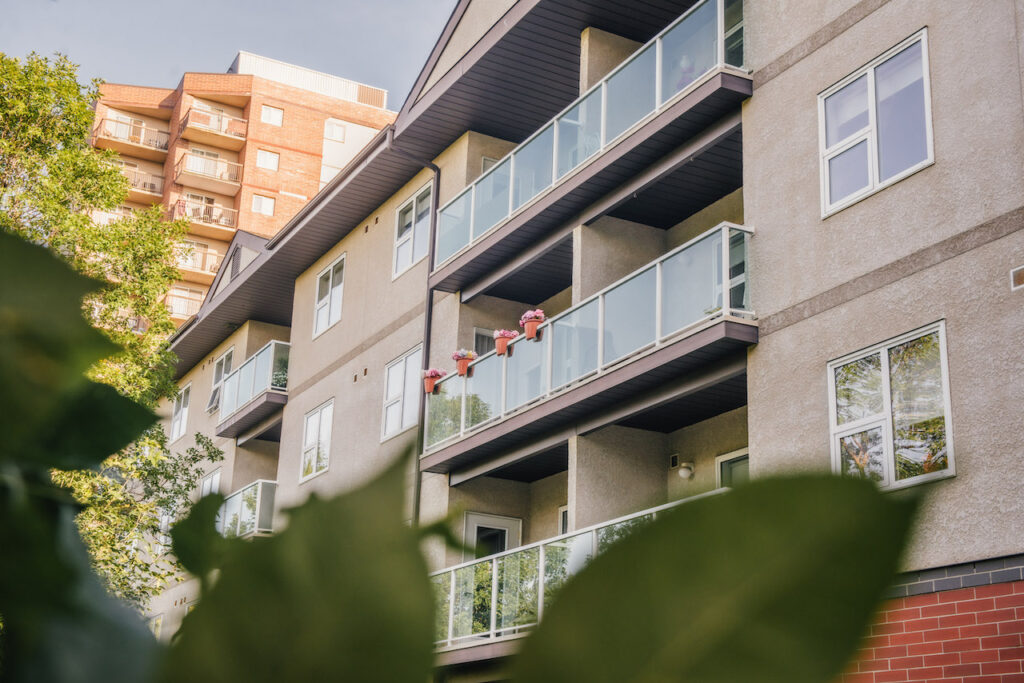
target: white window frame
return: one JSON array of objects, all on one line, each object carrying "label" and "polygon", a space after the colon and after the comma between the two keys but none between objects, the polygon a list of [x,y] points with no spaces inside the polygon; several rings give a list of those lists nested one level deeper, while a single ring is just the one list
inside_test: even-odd
[{"label": "white window frame", "polygon": [[[344,122],[336,119],[329,119],[325,122],[324,137],[327,140],[341,143],[345,143],[346,137],[347,127]],[[341,132],[340,137],[334,137],[329,134],[329,131],[333,128],[340,128]]]},{"label": "white window frame", "polygon": [[[276,207],[276,199],[268,196],[254,193],[252,196],[251,208],[252,212],[269,217],[273,217]],[[270,210],[269,213],[263,210],[263,207],[269,203]]]},{"label": "white window frame", "polygon": [[[206,410],[210,414],[219,409],[219,398],[220,390],[227,375],[231,373],[234,368],[234,346],[232,346],[218,357],[215,361],[213,367],[213,374],[211,391]],[[224,370],[223,366],[225,359],[230,356],[231,367]],[[217,366],[222,366],[220,380],[217,379]]]},{"label": "white window frame", "polygon": [[[275,172],[279,170],[280,162],[280,153],[264,149],[257,149],[256,167]],[[261,163],[261,159],[265,158],[272,159],[274,164],[271,166]]]},{"label": "white window frame", "polygon": [[[261,106],[261,122],[271,125],[280,127],[283,126],[283,119],[284,109],[265,104],[261,105]],[[269,113],[270,118],[267,117]]]},{"label": "white window frame", "polygon": [[[334,418],[333,411],[334,399],[331,398],[304,415],[302,426],[302,447],[299,460],[299,483],[301,484],[329,471],[331,456],[330,452],[334,429]],[[327,454],[327,464],[322,470],[316,470],[315,450],[320,440],[320,433],[321,415],[327,409],[331,409],[331,433],[325,444],[325,450]],[[317,432],[313,444],[308,444],[306,440],[308,420],[315,417],[317,421]],[[312,473],[304,476],[302,470],[306,453],[313,448],[314,467]]]},{"label": "white window frame", "polygon": [[722,488],[721,467],[725,462],[745,457],[749,460],[749,448],[743,448],[720,455],[715,458],[715,468],[716,488]]},{"label": "white window frame", "polygon": [[[819,161],[821,218],[824,219],[896,183],[934,163],[934,155],[928,42],[926,29],[922,29],[819,94],[817,99],[819,127]],[[875,69],[884,62],[915,43],[921,42],[927,158],[884,181],[879,181],[877,122],[877,105],[875,87]],[[830,146],[826,148],[825,107],[826,99],[861,77],[867,75],[868,119],[867,126]],[[829,203],[829,160],[863,141],[867,141],[868,171],[869,181],[866,187],[834,203]]]},{"label": "white window frame", "polygon": [[191,383],[189,383],[176,394],[172,407],[171,429],[170,442],[172,443],[183,437],[187,432],[187,426],[189,409],[191,401]]},{"label": "white window frame", "polygon": [[[407,426],[403,426],[400,420],[398,431],[386,432],[386,423],[387,409],[393,405],[398,405],[400,418],[405,414],[405,402],[410,398],[405,395],[405,391],[408,386],[406,380],[409,371],[408,360],[415,355],[419,353],[420,363],[412,369],[418,380],[422,375],[422,345],[418,345],[386,365],[384,373],[384,387],[383,392],[384,396],[381,417],[381,442],[389,440],[417,427],[419,423],[418,412],[416,421]],[[403,365],[403,378],[402,389],[397,397],[389,397],[387,393],[388,389],[388,374],[391,368],[399,364]],[[421,383],[417,381],[412,388],[418,411],[420,398],[423,394]]]},{"label": "white window frame", "polygon": [[[558,536],[569,533],[570,529],[568,509],[568,505],[564,505],[559,507],[557,511],[556,524],[557,531],[556,536]],[[565,526],[564,530],[562,525],[563,517],[565,520]]]},{"label": "white window frame", "polygon": [[502,529],[506,531],[506,551],[521,546],[522,528],[522,519],[513,517],[475,512],[465,512],[465,519],[464,542],[467,547],[464,551],[464,562],[473,559],[469,545],[476,537],[476,531],[481,526],[491,528]]},{"label": "white window frame", "polygon": [[208,473],[201,479],[199,486],[199,497],[201,498],[208,495],[220,493],[220,484],[222,473],[222,468],[218,468]]},{"label": "white window frame", "polygon": [[[495,344],[493,334],[494,330],[485,328],[473,327],[473,350],[480,356],[481,356],[495,348]],[[478,338],[487,337],[491,339],[488,350],[483,352],[480,351],[477,344]]]},{"label": "white window frame", "polygon": [[[314,292],[313,331],[312,338],[315,339],[332,327],[340,322],[343,315],[344,281],[347,269],[347,251],[318,273],[314,281]],[[345,262],[342,278],[342,282],[337,294],[342,300],[338,305],[338,319],[331,321],[330,316],[331,304],[333,300],[334,293],[333,270],[341,262]],[[328,308],[328,322],[323,329],[317,330],[317,313],[323,305]],[[329,278],[327,296],[322,300],[318,299],[319,281],[327,274]]]},{"label": "white window frame", "polygon": [[[885,479],[877,485],[884,490],[896,490],[940,479],[950,478],[956,475],[945,325],[945,321],[941,320],[831,361],[827,364],[829,397],[829,421],[830,449],[833,473],[842,473],[841,460],[838,444],[840,438],[880,427],[882,431]],[[895,455],[893,449],[893,425],[889,371],[888,349],[935,332],[939,335],[940,367],[942,377],[946,444],[948,467],[944,470],[923,474],[900,481],[895,480]],[[835,373],[836,368],[875,354],[881,354],[882,403],[882,411],[871,416],[837,425]]]},{"label": "white window frame", "polygon": [[[426,258],[429,253],[429,243],[430,239],[429,228],[426,237],[428,244],[428,249],[419,259],[415,258],[416,246],[415,240],[417,208],[416,203],[417,199],[425,194],[428,198],[428,217],[434,212],[433,201],[432,183],[429,182],[413,193],[411,198],[399,206],[395,213],[395,218],[392,280],[396,279]],[[411,205],[412,207],[412,224],[408,236],[399,239],[400,217],[402,212]],[[408,265],[399,270],[398,261],[399,247],[407,242],[410,244],[410,253],[412,259]]]}]

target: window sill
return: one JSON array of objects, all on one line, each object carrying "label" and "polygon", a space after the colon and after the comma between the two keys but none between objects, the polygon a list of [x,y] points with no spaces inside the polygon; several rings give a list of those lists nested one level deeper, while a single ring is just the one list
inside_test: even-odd
[{"label": "window sill", "polygon": [[320,476],[321,476],[329,471],[329,465],[328,467],[320,471],[303,478],[301,475],[297,485],[302,485]]},{"label": "window sill", "polygon": [[383,436],[380,441],[381,444],[385,443],[403,435],[410,431],[416,429],[419,425],[418,421],[412,425],[390,435]]}]

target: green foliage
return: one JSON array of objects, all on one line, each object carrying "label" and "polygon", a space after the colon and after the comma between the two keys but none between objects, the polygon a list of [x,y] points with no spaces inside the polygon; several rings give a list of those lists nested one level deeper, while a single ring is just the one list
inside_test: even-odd
[{"label": "green foliage", "polygon": [[[279,681],[286,680],[427,681],[432,661],[432,628],[431,597],[426,565],[418,549],[418,534],[403,522],[404,477],[411,459],[411,449],[380,476],[363,487],[330,500],[312,499],[290,513],[287,529],[269,539],[236,544],[233,551],[219,558],[212,536],[195,544],[196,529],[180,525],[172,531],[176,549],[191,546],[204,569],[222,560],[219,576],[213,588],[204,594],[200,607],[186,617],[180,636],[165,661],[160,681]],[[192,513],[210,521],[209,508]]]},{"label": "green foliage", "polygon": [[567,584],[517,659],[516,680],[540,683],[547,681],[828,681],[842,669],[867,625],[876,599],[891,582],[916,504],[911,500],[882,496],[871,483],[850,479],[808,476],[752,482],[724,495],[705,498],[680,506],[618,542]]}]

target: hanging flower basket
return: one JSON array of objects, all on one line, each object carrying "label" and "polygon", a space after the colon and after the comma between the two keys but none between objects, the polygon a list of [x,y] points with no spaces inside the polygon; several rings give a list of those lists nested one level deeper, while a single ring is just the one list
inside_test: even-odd
[{"label": "hanging flower basket", "polygon": [[463,376],[469,375],[469,366],[470,362],[477,358],[477,354],[473,351],[464,349],[460,349],[453,354],[452,357],[456,362],[457,370],[458,375]]},{"label": "hanging flower basket", "polygon": [[520,326],[524,328],[526,338],[539,340],[538,329],[539,325],[545,321],[545,313],[540,309],[526,311],[522,316],[519,322]]},{"label": "hanging flower basket", "polygon": [[495,330],[493,334],[495,342],[496,354],[500,356],[501,355],[511,354],[511,350],[509,346],[510,341],[511,341],[520,335],[517,331],[503,329],[499,330]]},{"label": "hanging flower basket", "polygon": [[423,382],[424,380],[424,389],[426,394],[434,394],[437,390],[436,383],[447,374],[444,370],[431,368],[431,369],[424,371]]}]

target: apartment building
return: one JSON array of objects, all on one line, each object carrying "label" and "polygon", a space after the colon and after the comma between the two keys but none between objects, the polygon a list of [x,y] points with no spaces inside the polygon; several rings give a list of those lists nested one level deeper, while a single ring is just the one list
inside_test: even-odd
[{"label": "apartment building", "polygon": [[[414,436],[424,444],[409,492],[409,519],[428,522],[460,509],[456,533],[478,549],[473,555],[436,546],[429,550],[438,609],[436,641],[438,680],[496,681],[559,584],[623,532],[682,500],[778,472],[819,471],[870,478],[886,491],[915,487],[927,494],[898,583],[845,680],[1020,680],[1024,538],[1017,435],[1024,427],[1019,395],[1024,362],[1012,340],[1024,330],[1024,133],[1019,2],[927,3],[916,0],[821,0],[798,11],[758,0],[644,0],[628,6],[602,0],[460,1],[392,126],[385,127],[280,233],[263,244],[235,242],[240,267],[218,273],[214,294],[172,340],[182,394],[165,409],[174,448],[186,448],[195,432],[212,434],[226,455],[201,488],[229,494],[221,530],[232,537],[273,533],[310,493],[337,494],[372,477]],[[171,633],[197,595],[194,581],[183,581],[152,604],[151,613]],[[539,308],[546,314],[536,338],[517,337],[500,356],[492,331],[517,328],[522,313]],[[461,347],[479,352],[466,377],[457,374],[450,354]],[[428,395],[420,381],[428,367],[449,371]]]},{"label": "apartment building", "polygon": [[226,74],[186,72],[175,89],[104,83],[96,104],[92,146],[117,151],[118,162],[129,181],[129,195],[124,206],[96,218],[109,221],[153,204],[163,205],[170,219],[189,219],[190,229],[179,256],[181,280],[173,285],[165,301],[177,326],[199,310],[237,229],[268,239],[277,233],[379,130],[394,120],[394,112],[387,110],[387,91],[246,52],[239,52]]}]

